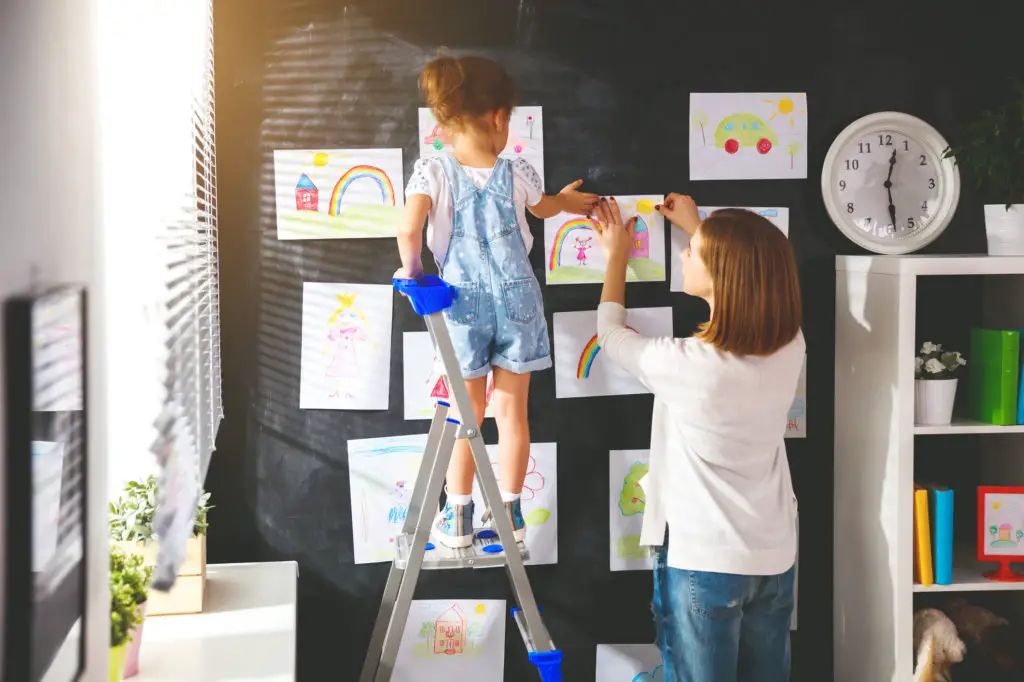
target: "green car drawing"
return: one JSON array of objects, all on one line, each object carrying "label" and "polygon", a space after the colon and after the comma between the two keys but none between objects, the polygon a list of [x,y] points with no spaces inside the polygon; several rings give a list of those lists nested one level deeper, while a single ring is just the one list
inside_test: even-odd
[{"label": "green car drawing", "polygon": [[758,117],[752,114],[740,113],[728,116],[721,121],[716,129],[714,138],[716,147],[723,148],[730,154],[736,153],[741,146],[754,146],[760,154],[767,154],[773,146],[778,144],[778,140],[774,133],[768,125]]}]

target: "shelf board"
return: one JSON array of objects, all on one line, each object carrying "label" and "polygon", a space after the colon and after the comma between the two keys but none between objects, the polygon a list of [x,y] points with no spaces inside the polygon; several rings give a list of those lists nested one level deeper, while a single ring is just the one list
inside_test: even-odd
[{"label": "shelf board", "polygon": [[991,424],[961,417],[955,417],[950,424],[933,426],[927,425],[914,425],[914,433],[920,435],[967,434],[991,434],[1024,433],[1024,425],[1012,425],[1004,426]]},{"label": "shelf board", "polygon": [[876,255],[836,256],[836,267],[837,271],[853,271],[895,275],[1009,275],[1024,274],[1024,256],[950,255]]},{"label": "shelf board", "polygon": [[928,587],[915,583],[912,590],[916,593],[988,591],[1024,591],[1024,582],[1000,582],[986,579],[982,573],[994,569],[994,564],[983,569],[978,565],[969,567],[961,565],[953,567],[952,583],[948,585],[934,584]]}]

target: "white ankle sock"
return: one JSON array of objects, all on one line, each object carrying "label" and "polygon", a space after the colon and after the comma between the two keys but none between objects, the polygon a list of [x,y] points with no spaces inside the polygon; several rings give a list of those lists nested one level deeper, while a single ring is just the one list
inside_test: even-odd
[{"label": "white ankle sock", "polygon": [[447,503],[454,505],[459,505],[464,506],[468,504],[471,500],[471,494],[458,495],[449,493],[447,496]]},{"label": "white ankle sock", "polygon": [[506,503],[514,501],[519,500],[521,496],[521,494],[505,492],[506,491],[501,491],[502,502]]}]

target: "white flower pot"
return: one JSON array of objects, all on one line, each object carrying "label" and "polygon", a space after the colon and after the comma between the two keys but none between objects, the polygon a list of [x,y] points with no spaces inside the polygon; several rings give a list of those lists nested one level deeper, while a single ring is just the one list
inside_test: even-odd
[{"label": "white flower pot", "polygon": [[951,423],[958,380],[956,377],[947,379],[915,379],[915,423],[923,425],[945,425]]},{"label": "white flower pot", "polygon": [[1015,256],[1024,255],[1024,204],[1013,204],[1008,210],[1004,204],[991,204],[984,207],[985,224],[989,255],[996,256]]}]

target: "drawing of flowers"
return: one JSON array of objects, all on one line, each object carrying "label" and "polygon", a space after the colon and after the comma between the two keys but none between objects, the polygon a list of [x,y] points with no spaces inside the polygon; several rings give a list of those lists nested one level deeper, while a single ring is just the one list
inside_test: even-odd
[{"label": "drawing of flowers", "polygon": [[530,455],[529,460],[527,473],[524,480],[521,498],[524,501],[533,500],[538,492],[544,488],[545,480],[542,474],[536,470],[536,459]]},{"label": "drawing of flowers", "polygon": [[702,144],[706,145],[705,127],[709,122],[709,117],[707,113],[702,111],[697,111],[693,117],[693,122],[695,126],[699,127],[702,137]]},{"label": "drawing of flowers", "polygon": [[786,151],[790,155],[791,159],[791,169],[794,168],[795,160],[795,156],[801,151],[802,147],[799,142],[792,142],[787,146]]}]

